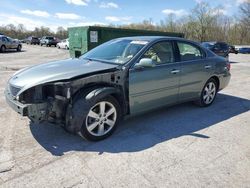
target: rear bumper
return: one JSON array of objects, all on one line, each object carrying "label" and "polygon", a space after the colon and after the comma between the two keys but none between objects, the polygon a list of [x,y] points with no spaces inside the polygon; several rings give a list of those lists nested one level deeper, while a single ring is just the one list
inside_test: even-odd
[{"label": "rear bumper", "polygon": [[221,90],[225,88],[225,86],[226,88],[229,83],[231,78],[231,74],[229,72],[220,77],[220,86],[219,90]]}]

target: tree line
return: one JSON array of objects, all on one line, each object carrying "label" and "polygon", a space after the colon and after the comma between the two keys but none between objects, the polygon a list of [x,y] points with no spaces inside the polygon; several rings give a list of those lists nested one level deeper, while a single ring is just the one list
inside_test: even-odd
[{"label": "tree line", "polygon": [[233,16],[228,16],[223,13],[221,7],[213,8],[206,2],[197,3],[195,7],[189,12],[192,12],[180,18],[176,18],[174,14],[168,15],[165,20],[161,20],[160,24],[153,24],[152,19],[146,20],[141,23],[122,26],[123,28],[138,29],[156,30],[170,32],[180,32],[185,34],[185,38],[200,42],[209,41],[224,41],[230,44],[234,44],[249,45],[250,43],[250,1],[244,3],[239,6],[238,10],[238,14]]},{"label": "tree line", "polygon": [[53,36],[60,39],[65,39],[68,37],[68,33],[67,30],[62,27],[58,27],[56,32],[51,31],[50,28],[42,26],[39,28],[37,27],[32,31],[27,30],[23,24],[19,24],[16,26],[12,24],[7,24],[9,25],[1,26],[0,27],[0,33],[1,33],[12,38],[22,40],[20,39],[25,39],[30,36],[42,37],[43,36]]},{"label": "tree line", "polygon": [[[169,32],[177,32],[184,33],[185,38],[193,40],[200,42],[207,41],[224,41],[230,44],[239,44],[243,45],[246,44],[250,44],[250,1],[241,4],[238,9],[238,14],[233,16],[228,16],[223,13],[221,7],[212,8],[209,3],[201,1],[201,3],[197,3],[195,7],[190,11],[191,13],[181,16],[183,17],[178,18],[173,14],[168,15],[164,20],[161,20],[159,24],[154,24],[152,19],[142,21],[141,23],[133,23],[126,25],[109,25],[110,27],[114,27],[134,29],[155,30]],[[60,39],[68,38],[67,30],[62,27],[58,27],[57,32],[52,32],[49,28],[45,27],[36,28],[32,31],[27,31],[22,23],[17,26],[10,24],[5,26],[0,26],[0,32],[13,38],[23,39],[29,36],[34,36],[41,37],[45,35],[52,35]]]}]

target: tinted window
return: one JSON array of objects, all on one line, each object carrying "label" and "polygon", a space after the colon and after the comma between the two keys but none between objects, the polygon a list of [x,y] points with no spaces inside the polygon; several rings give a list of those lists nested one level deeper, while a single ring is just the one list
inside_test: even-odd
[{"label": "tinted window", "polygon": [[225,43],[218,43],[219,47],[224,50],[228,49],[229,48],[227,44]]},{"label": "tinted window", "polygon": [[171,42],[160,42],[156,44],[155,44],[151,47],[150,48],[142,57],[143,58],[148,58],[152,59],[155,63],[157,65],[168,63],[173,63],[174,61],[174,54]]},{"label": "tinted window", "polygon": [[201,59],[203,58],[203,55],[200,49],[197,47],[191,44],[182,42],[177,42],[178,47],[179,49],[180,55],[180,59],[181,61],[185,61]]},{"label": "tinted window", "polygon": [[213,48],[214,44],[215,43],[211,43],[206,42],[202,43],[202,46],[209,49]]},{"label": "tinted window", "polygon": [[3,41],[5,42],[9,42],[9,39],[7,37],[3,37]]}]

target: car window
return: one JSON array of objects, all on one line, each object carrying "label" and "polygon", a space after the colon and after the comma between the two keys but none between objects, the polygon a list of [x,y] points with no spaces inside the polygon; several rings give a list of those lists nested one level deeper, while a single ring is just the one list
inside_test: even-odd
[{"label": "car window", "polygon": [[228,49],[228,45],[225,43],[219,43],[220,48],[223,50],[227,50]]},{"label": "car window", "polygon": [[187,61],[201,59],[203,58],[203,55],[200,49],[197,47],[191,44],[183,42],[177,42],[178,48],[179,48],[180,56],[180,60],[183,61]]},{"label": "car window", "polygon": [[9,39],[7,37],[3,37],[3,41],[5,42],[9,42]]},{"label": "car window", "polygon": [[171,42],[160,42],[156,44],[155,44],[147,50],[145,54],[141,57],[141,59],[146,58],[152,59],[155,64],[157,65],[169,63],[173,63],[174,61],[174,54]]}]

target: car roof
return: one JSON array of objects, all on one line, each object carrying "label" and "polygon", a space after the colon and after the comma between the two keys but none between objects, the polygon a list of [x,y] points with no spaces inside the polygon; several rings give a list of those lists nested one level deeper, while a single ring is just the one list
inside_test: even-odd
[{"label": "car roof", "polygon": [[135,36],[131,37],[122,37],[118,39],[122,39],[134,40],[138,40],[153,41],[159,39],[182,39],[184,38],[175,37],[161,36]]},{"label": "car roof", "polygon": [[152,42],[154,41],[167,39],[168,40],[176,40],[192,43],[200,46],[201,45],[197,42],[189,40],[184,38],[178,37],[162,36],[136,36],[132,37],[123,37],[115,39],[112,40],[118,40],[116,39],[122,40],[120,39],[135,40]]}]

